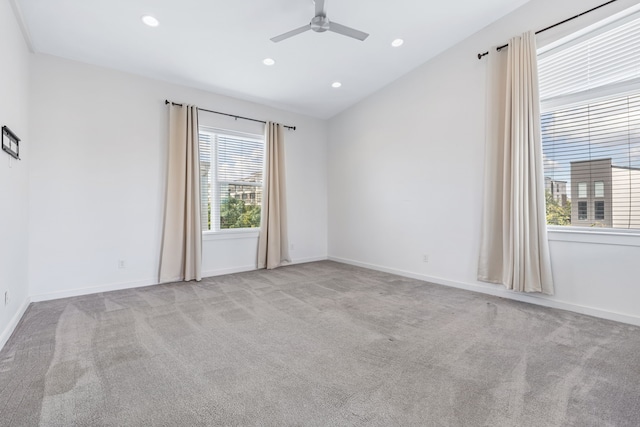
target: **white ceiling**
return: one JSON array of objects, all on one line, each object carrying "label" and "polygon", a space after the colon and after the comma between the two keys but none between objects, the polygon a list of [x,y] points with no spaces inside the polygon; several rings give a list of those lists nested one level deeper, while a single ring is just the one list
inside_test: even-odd
[{"label": "white ceiling", "polygon": [[[320,118],[329,118],[362,99],[528,1],[524,0],[326,0],[326,12],[330,20],[367,32],[371,35],[363,42],[330,32],[320,33],[309,31],[276,44],[270,38],[308,23],[314,14],[313,0],[14,0],[17,5],[34,51],[63,57],[181,84],[260,103]],[[141,16],[151,14],[160,21],[160,26],[153,29],[142,24]],[[390,43],[395,37],[406,40],[401,48],[391,48]],[[276,65],[269,67],[261,63],[266,56],[275,59]],[[330,84],[335,81],[343,82],[341,88],[333,89]]]}]

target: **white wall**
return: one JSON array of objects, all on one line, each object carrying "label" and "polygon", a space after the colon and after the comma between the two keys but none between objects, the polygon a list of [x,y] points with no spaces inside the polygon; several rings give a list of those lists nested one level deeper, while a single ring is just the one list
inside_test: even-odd
[{"label": "white wall", "polygon": [[[528,30],[538,30],[600,4],[601,0],[575,0],[560,2],[552,0],[532,0],[524,6],[447,51],[355,106],[331,119],[329,137],[329,257],[333,259],[425,279],[435,282],[593,314],[640,324],[640,262],[640,237],[572,236],[557,232],[551,233],[551,253],[557,294],[551,298],[514,294],[501,287],[477,282],[476,275],[479,248],[483,185],[485,117],[486,59],[479,61],[476,54],[507,42],[509,38]],[[539,45],[638,2],[621,0],[581,19],[539,36]],[[429,262],[422,262],[426,253]]]},{"label": "white wall", "polygon": [[[0,349],[4,345],[27,306],[28,300],[27,238],[28,230],[28,171],[31,143],[28,128],[28,109],[27,111],[29,65],[28,60],[29,52],[8,0],[0,0],[0,48],[2,67],[0,74],[0,126],[8,126],[20,139],[20,152],[22,160],[13,160],[5,151],[0,151]],[[4,293],[9,292],[9,303],[5,306]]]},{"label": "white wall", "polygon": [[[296,132],[287,132],[285,140],[290,227],[290,241],[295,247],[291,254],[295,263],[327,257],[326,158],[327,125],[324,121],[202,91],[45,55],[32,55],[31,62],[30,133],[32,144],[30,184],[30,234],[29,253],[30,293],[37,300],[156,283],[162,226],[167,143],[167,109],[163,100],[194,104],[204,108],[298,126]],[[205,276],[255,268],[256,237],[235,239],[205,239],[203,246],[203,270]],[[213,121],[223,128],[243,125],[231,118],[211,119],[202,114],[203,121]],[[125,260],[126,269],[118,269],[119,259]]]},{"label": "white wall", "polygon": [[[0,291],[8,290],[12,298],[7,308],[0,302],[0,347],[18,321],[30,298],[37,300],[156,283],[164,193],[167,114],[164,99],[295,125],[299,130],[287,133],[286,152],[288,174],[290,237],[294,262],[332,258],[447,284],[639,323],[640,287],[634,282],[640,272],[638,239],[633,236],[599,236],[551,232],[551,248],[558,295],[548,299],[513,294],[475,280],[479,241],[484,145],[485,61],[477,61],[475,54],[524,30],[541,28],[598,4],[598,0],[573,1],[532,0],[527,5],[448,51],[359,104],[332,119],[327,130],[327,122],[223,96],[44,55],[29,55],[7,1],[0,2],[0,50],[11,65],[0,73],[0,107],[0,121],[10,126],[22,139],[23,161],[10,164],[6,155],[0,152],[0,180],[2,184],[0,218]],[[204,239],[204,275],[211,275],[254,268],[256,237]],[[591,21],[636,2],[621,0],[586,18]],[[220,127],[250,126],[232,118],[208,118]],[[569,23],[548,37],[572,31]],[[126,269],[118,269],[118,259],[126,260]]]}]

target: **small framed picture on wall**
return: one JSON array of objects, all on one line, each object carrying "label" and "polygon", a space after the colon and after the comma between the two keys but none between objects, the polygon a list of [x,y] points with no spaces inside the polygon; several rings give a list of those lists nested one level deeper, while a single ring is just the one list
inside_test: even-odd
[{"label": "small framed picture on wall", "polygon": [[13,157],[20,160],[19,153],[19,145],[20,139],[6,126],[2,126],[2,150],[6,152]]}]

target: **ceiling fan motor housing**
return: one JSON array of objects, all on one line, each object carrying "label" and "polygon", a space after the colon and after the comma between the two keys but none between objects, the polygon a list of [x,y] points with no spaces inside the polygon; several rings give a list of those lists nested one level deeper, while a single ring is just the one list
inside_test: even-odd
[{"label": "ceiling fan motor housing", "polygon": [[319,15],[317,16],[316,16],[311,20],[310,25],[311,29],[316,32],[324,32],[330,29],[330,22],[326,16]]}]

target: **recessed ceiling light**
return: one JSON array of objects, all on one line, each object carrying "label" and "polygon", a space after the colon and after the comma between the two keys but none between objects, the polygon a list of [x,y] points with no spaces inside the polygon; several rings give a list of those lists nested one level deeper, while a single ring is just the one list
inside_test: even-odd
[{"label": "recessed ceiling light", "polygon": [[338,88],[342,86],[342,84],[341,83],[336,81],[337,82],[333,82],[331,86],[334,88]]},{"label": "recessed ceiling light", "polygon": [[274,60],[271,58],[265,58],[263,61],[264,64],[268,66],[271,66],[275,64],[275,60]]},{"label": "recessed ceiling light", "polygon": [[391,44],[393,47],[397,47],[401,46],[404,42],[404,40],[399,38],[394,40],[393,41]]},{"label": "recessed ceiling light", "polygon": [[152,27],[156,27],[159,25],[159,21],[154,17],[150,15],[146,15],[141,18],[143,22],[144,23],[149,26]]}]

